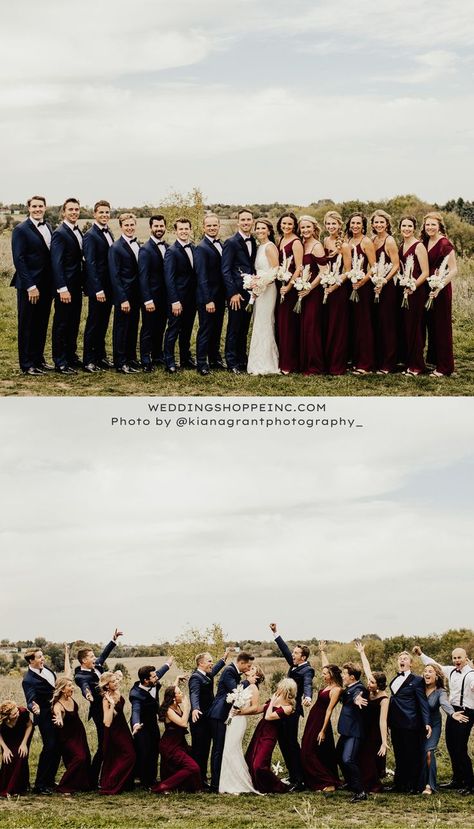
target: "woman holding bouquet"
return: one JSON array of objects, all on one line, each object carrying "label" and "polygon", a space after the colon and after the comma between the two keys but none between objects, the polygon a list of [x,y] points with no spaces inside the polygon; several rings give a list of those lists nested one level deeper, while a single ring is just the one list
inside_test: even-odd
[{"label": "woman holding bouquet", "polygon": [[114,672],[108,671],[101,675],[99,681],[99,688],[102,694],[103,700],[104,733],[103,744],[103,760],[99,783],[99,794],[110,795],[118,794],[125,790],[133,788],[133,779],[136,756],[132,737],[123,712],[125,701],[119,690],[119,679]]},{"label": "woman holding bouquet", "polygon": [[253,324],[248,357],[247,372],[254,375],[279,374],[278,351],[275,338],[275,308],[277,296],[275,281],[279,258],[277,248],[274,242],[274,232],[272,223],[266,219],[257,219],[255,226],[255,233],[259,243],[255,263],[256,276],[251,280],[254,293],[249,303],[250,307],[253,299]]},{"label": "woman holding bouquet", "polygon": [[437,212],[430,212],[423,219],[421,238],[428,251],[429,271],[428,282],[435,277],[439,277],[437,284],[433,284],[428,296],[430,304],[428,312],[428,348],[427,361],[435,365],[432,377],[449,376],[454,370],[452,322],[452,280],[457,273],[457,264],[453,245],[447,237],[442,215]]},{"label": "woman holding bouquet", "polygon": [[201,790],[201,773],[198,764],[191,756],[190,748],[186,740],[187,729],[190,712],[190,705],[189,698],[184,697],[179,685],[166,687],[163,702],[159,710],[159,720],[165,723],[165,730],[160,742],[161,763],[160,768],[160,782],[154,785],[150,791],[159,794],[168,794],[173,791],[180,791],[195,792]]},{"label": "woman holding bouquet", "polygon": [[322,676],[324,687],[320,689],[315,703],[311,709],[306,724],[301,745],[301,759],[304,772],[305,785],[313,791],[334,792],[341,784],[338,772],[337,758],[331,721],[331,716],[343,692],[341,671],[337,665],[330,664],[326,652],[326,642],[320,642],[319,647],[322,663]]},{"label": "woman holding bouquet", "polygon": [[324,217],[324,224],[328,234],[324,241],[324,248],[330,270],[336,279],[335,284],[324,289],[323,302],[323,337],[326,371],[333,375],[342,375],[347,371],[349,327],[349,294],[346,287],[352,283],[347,281],[346,273],[350,271],[351,265],[351,251],[348,243],[344,241],[343,232],[343,221],[341,215],[336,211],[328,211]]},{"label": "woman holding bouquet", "polygon": [[364,375],[374,370],[375,362],[375,349],[372,319],[373,294],[370,279],[372,269],[375,263],[375,250],[373,242],[367,237],[367,219],[359,212],[351,214],[346,224],[346,233],[351,252],[352,265],[351,269],[352,287],[351,298],[353,302],[353,374]]},{"label": "woman holding bouquet", "polygon": [[[301,274],[303,265],[303,245],[297,235],[297,217],[291,212],[280,216],[277,225],[277,231],[281,236],[279,244],[279,257],[282,286],[280,290],[280,301],[277,305],[277,327],[280,371],[284,374],[299,371],[300,359],[300,322],[299,315],[293,312],[299,296],[294,288],[295,279]],[[289,278],[284,280],[284,270]]]},{"label": "woman holding bouquet", "polygon": [[397,320],[398,316],[397,299],[397,293],[394,277],[399,272],[399,258],[397,246],[392,234],[390,215],[383,210],[378,209],[372,215],[370,220],[373,232],[373,241],[375,249],[376,265],[372,278],[374,285],[374,322],[375,344],[375,363],[378,374],[385,375],[395,371],[397,363],[397,347],[398,341]]},{"label": "woman holding bouquet", "polygon": [[242,743],[247,724],[246,717],[263,711],[263,706],[259,704],[259,686],[265,678],[260,666],[252,665],[246,673],[245,677],[249,684],[244,688],[240,686],[243,705],[240,709],[232,708],[227,727],[219,783],[219,793],[230,793],[234,794],[243,793],[258,793],[253,785],[243,753]]},{"label": "woman holding bouquet", "polygon": [[322,317],[323,293],[318,289],[321,279],[321,269],[327,270],[324,247],[319,240],[321,229],[315,218],[309,215],[302,215],[299,220],[299,233],[303,242],[303,268],[302,275],[304,279],[307,274],[307,287],[299,292],[301,303],[300,342],[300,370],[307,376],[324,373],[324,359],[322,335]]},{"label": "woman holding bouquet", "polygon": [[400,220],[399,227],[403,241],[399,249],[401,275],[411,273],[413,280],[413,288],[404,288],[405,305],[402,309],[403,352],[405,356],[406,369],[405,374],[411,376],[417,376],[426,370],[423,353],[425,341],[424,328],[424,316],[426,295],[425,290],[421,287],[428,277],[428,257],[426,249],[420,240],[415,237],[416,224],[416,218],[412,216],[405,216]]},{"label": "woman holding bouquet", "polygon": [[33,726],[28,709],[19,706],[12,700],[6,700],[0,704],[0,753],[2,761],[0,771],[0,797],[8,797],[12,795],[20,795],[26,793],[29,787],[29,772],[28,757],[30,744],[33,731]]},{"label": "woman holding bouquet", "polygon": [[280,681],[271,699],[264,707],[264,715],[257,726],[247,750],[245,757],[255,789],[262,793],[284,793],[288,791],[288,785],[282,782],[271,769],[271,762],[272,754],[278,739],[278,721],[292,714],[295,710],[297,687],[294,680],[286,678]]}]

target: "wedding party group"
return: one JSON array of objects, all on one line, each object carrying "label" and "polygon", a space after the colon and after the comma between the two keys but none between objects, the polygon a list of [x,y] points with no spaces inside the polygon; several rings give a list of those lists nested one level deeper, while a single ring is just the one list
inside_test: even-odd
[{"label": "wedding party group", "polygon": [[[454,648],[451,665],[440,665],[417,646],[412,650],[425,664],[422,676],[412,672],[412,655],[404,650],[398,657],[398,672],[389,684],[385,673],[372,670],[361,640],[353,644],[362,662],[346,661],[341,667],[329,661],[326,643],[320,641],[321,675],[316,701],[312,704],[314,674],[308,646],[296,644],[291,651],[273,623],[269,624],[276,644],[289,666],[287,676],[279,681],[269,700],[262,694],[263,672],[251,652],[239,651],[227,665],[229,650],[216,663],[209,652],[196,654],[195,669],[188,678],[180,676],[159,695],[160,681],[173,663],[170,656],[159,670],[149,664],[142,666],[128,696],[131,707],[130,726],[124,715],[125,700],[120,691],[121,671],[107,671],[105,664],[122,632],[117,630],[98,658],[90,647],[81,647],[77,654],[78,665],[72,675],[68,645],[65,651],[65,672],[60,678],[47,666],[41,649],[33,647],[24,653],[28,667],[22,681],[27,707],[9,699],[0,703],[0,796],[22,795],[29,790],[29,748],[34,727],[38,727],[42,742],[33,792],[41,795],[78,793],[97,789],[100,795],[117,795],[139,783],[144,789],[160,796],[180,791],[263,795],[316,790],[328,795],[341,788],[349,792],[352,802],[366,801],[369,793],[387,791],[383,784],[389,733],[395,764],[392,790],[400,793],[431,795],[437,790],[436,752],[442,729],[441,709],[446,715],[446,743],[452,766],[452,781],[444,785],[465,795],[474,794],[474,776],[467,745],[474,722],[474,667],[463,648]],[[73,693],[78,685],[97,732],[97,750],[92,760],[85,731]],[[243,746],[249,716],[260,716],[244,754]],[[287,770],[284,778],[282,763],[271,760],[278,743]],[[56,779],[61,759],[65,769],[58,783]],[[339,738],[335,741],[333,726],[336,722]],[[213,680],[219,675],[216,692]],[[305,711],[309,712],[302,732]]]},{"label": "wedding party group", "polygon": [[[418,234],[416,217],[404,215],[399,222],[400,244],[394,238],[390,215],[379,208],[368,218],[356,211],[344,221],[338,212],[330,209],[324,217],[325,237],[315,217],[287,212],[276,223],[277,242],[272,222],[244,208],[238,214],[236,233],[222,242],[219,217],[209,213],[204,217],[201,242],[193,244],[191,221],[183,215],[174,222],[175,243],[166,242],[166,218],[160,214],[149,218],[150,238],[142,245],[136,238],[136,216],[128,211],[119,215],[120,237],[115,240],[109,226],[111,205],[105,199],[95,203],[93,225],[83,234],[79,227],[80,204],[76,198],[67,198],[62,207],[63,220],[55,230],[45,219],[46,201],[42,195],[28,199],[29,217],[13,229],[12,252],[15,271],[12,284],[17,289],[19,365],[24,374],[36,376],[52,370],[64,375],[113,369],[120,373],[153,372],[160,365],[171,375],[182,369],[194,369],[203,377],[216,370],[255,375],[331,375],[403,372],[412,378],[430,372],[433,377],[450,376],[454,370],[452,323],[452,281],[457,272],[456,256],[439,212],[427,213]],[[81,357],[77,351],[83,295],[89,297]],[[52,302],[52,364],[47,361],[45,351]],[[113,311],[111,360],[106,353],[106,338]],[[195,355],[190,350],[197,316]]]}]

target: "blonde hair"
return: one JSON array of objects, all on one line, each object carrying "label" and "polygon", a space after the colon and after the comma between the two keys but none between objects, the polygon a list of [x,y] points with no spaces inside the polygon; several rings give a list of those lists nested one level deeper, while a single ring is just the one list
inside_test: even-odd
[{"label": "blonde hair", "polygon": [[370,224],[373,230],[373,221],[377,215],[385,219],[387,224],[387,232],[390,236],[392,233],[391,222],[392,220],[390,215],[385,210],[381,209],[377,209],[370,215]]},{"label": "blonde hair", "polygon": [[430,211],[423,217],[422,224],[421,233],[425,235],[426,239],[428,238],[425,229],[425,223],[427,219],[433,219],[437,221],[439,225],[439,230],[442,235],[446,236],[446,229],[443,216],[440,212],[436,211]]},{"label": "blonde hair", "polygon": [[307,221],[313,224],[314,232],[315,237],[319,240],[321,232],[321,227],[315,217],[308,214],[304,214],[299,217],[298,222],[298,232],[300,227],[300,223],[303,221]]},{"label": "blonde hair", "polygon": [[104,694],[106,692],[108,684],[113,678],[118,679],[114,671],[106,671],[101,675],[99,679],[98,686],[100,693]]},{"label": "blonde hair", "polygon": [[333,219],[337,221],[339,225],[339,231],[337,237],[335,241],[336,249],[340,251],[342,247],[344,239],[344,230],[343,232],[344,224],[343,219],[340,213],[334,210],[331,210],[326,212],[324,216],[324,225],[328,219]]},{"label": "blonde hair", "polygon": [[54,690],[51,702],[52,707],[58,702],[64,690],[68,684],[74,685],[72,679],[68,677],[61,677],[57,682]]},{"label": "blonde hair", "polygon": [[286,700],[287,704],[291,706],[294,710],[296,706],[296,701],[297,687],[296,683],[293,679],[289,678],[283,678],[278,684],[276,689],[276,693],[282,696]]},{"label": "blonde hair", "polygon": [[12,700],[6,700],[0,704],[0,726],[9,719],[13,710],[17,709],[18,707],[17,703]]},{"label": "blonde hair", "polygon": [[131,212],[125,212],[121,214],[120,214],[118,218],[120,227],[121,227],[123,222],[129,219],[132,219],[136,221],[136,215]]}]

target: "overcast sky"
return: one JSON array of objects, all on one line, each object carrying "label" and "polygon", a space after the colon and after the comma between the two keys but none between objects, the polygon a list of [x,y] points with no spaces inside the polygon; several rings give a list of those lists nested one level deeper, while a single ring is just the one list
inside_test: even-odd
[{"label": "overcast sky", "polygon": [[372,631],[382,635],[438,632],[460,626],[472,626],[473,402],[467,399],[329,399],[327,417],[355,418],[363,428],[202,429],[112,428],[110,416],[146,417],[146,399],[6,399],[1,400],[0,493],[2,505],[2,635],[14,639],[42,635],[55,640],[105,640],[116,625],[124,627],[126,643],[171,640],[189,625],[203,627],[218,621],[231,639],[267,638],[269,621],[275,620],[287,637],[321,637],[347,639]]},{"label": "overcast sky", "polygon": [[450,197],[472,198],[472,0],[417,0],[374,4],[371,0],[291,0],[199,0],[133,0],[82,0],[80,4],[44,0],[40,3],[10,4],[0,34],[2,62],[0,154],[4,163],[0,200],[21,202],[33,193],[44,193],[53,204],[74,193],[86,204],[107,196],[115,206],[159,202],[172,188],[185,192],[198,185],[210,202],[293,201],[300,204],[320,199],[378,199],[408,192],[441,204]]}]

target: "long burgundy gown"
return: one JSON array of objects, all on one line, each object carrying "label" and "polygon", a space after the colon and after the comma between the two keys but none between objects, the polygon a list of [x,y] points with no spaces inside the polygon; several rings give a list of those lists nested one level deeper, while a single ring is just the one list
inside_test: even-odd
[{"label": "long burgundy gown", "polygon": [[[324,359],[322,333],[322,323],[323,293],[318,286],[310,292],[302,301],[301,312],[300,339],[300,369],[306,376],[324,373]],[[327,257],[317,257],[311,252],[303,255],[303,265],[310,265],[312,281],[317,277],[321,266],[326,264]]]},{"label": "long burgundy gown", "polygon": [[[373,305],[373,286],[370,279],[358,290],[359,301],[352,303],[353,307],[353,368],[369,372],[374,369],[375,361],[375,352],[372,313]],[[368,273],[368,258],[362,249],[361,242],[356,245],[357,257],[363,256],[362,268],[364,272]]]},{"label": "long burgundy gown", "polygon": [[382,699],[387,697],[381,697],[376,699],[369,699],[369,703],[365,712],[365,732],[358,758],[358,762],[360,769],[364,791],[369,792],[379,792],[383,791],[382,779],[385,775],[386,758],[377,756],[382,742],[380,727],[380,708]]},{"label": "long burgundy gown", "polygon": [[[288,791],[288,785],[282,782],[273,772],[271,768],[272,753],[278,740],[278,720],[266,720],[264,715],[269,705],[268,701],[264,707],[263,716],[257,725],[246,752],[245,757],[255,789],[262,793],[284,793]],[[282,707],[274,709],[280,719],[284,719],[286,715]]]},{"label": "long burgundy gown", "polygon": [[160,741],[160,753],[161,757],[160,770],[160,782],[154,785],[150,791],[157,793],[162,793],[176,790],[190,792],[195,792],[200,790],[202,786],[200,769],[196,761],[192,758],[188,744],[186,740],[187,728],[171,722],[166,722],[164,734]]},{"label": "long burgundy gown", "polygon": [[[402,308],[403,338],[403,352],[405,356],[406,368],[416,373],[424,373],[426,369],[423,353],[425,341],[424,328],[424,318],[426,295],[424,284],[408,297],[409,308]],[[405,266],[407,258],[412,255],[414,259],[413,278],[418,279],[422,270],[415,252],[417,245],[422,243],[417,241],[404,253],[402,244],[399,249],[400,263],[401,269]]]},{"label": "long burgundy gown", "polygon": [[315,703],[311,709],[308,717],[303,735],[301,747],[301,759],[304,772],[304,778],[306,786],[313,791],[319,791],[327,787],[339,787],[341,783],[338,773],[337,759],[332,726],[330,720],[327,726],[324,741],[319,745],[317,741],[317,737],[321,730],[330,701],[330,694],[331,688],[323,688],[319,692]]},{"label": "long burgundy gown", "polygon": [[81,791],[87,791],[91,789],[91,759],[84,726],[79,716],[77,703],[73,699],[74,707],[73,711],[68,711],[63,708],[63,726],[58,728],[58,736],[62,758],[66,769],[57,787],[57,791],[61,793],[71,793]]},{"label": "long burgundy gown", "polygon": [[[300,367],[300,315],[293,312],[298,299],[298,293],[293,286],[284,298],[284,302],[280,302],[280,296],[278,297],[276,308],[277,340],[279,352],[279,366],[281,371],[287,373],[298,372]],[[279,252],[280,265],[283,261],[283,252],[287,259],[293,255],[293,245],[296,238],[286,245]],[[295,270],[294,257],[288,269],[292,274]],[[282,288],[285,283],[281,283]]]},{"label": "long burgundy gown", "polygon": [[[454,368],[452,322],[452,284],[451,282],[439,292],[439,294],[433,301],[431,308],[427,312],[428,340],[428,361],[434,364],[437,371],[445,375],[453,374]],[[433,275],[444,259],[454,248],[451,242],[443,235],[428,252],[429,268],[429,276]]]},{"label": "long burgundy gown", "polygon": [[115,707],[115,714],[110,727],[104,726],[103,753],[103,760],[99,783],[99,794],[110,795],[118,794],[125,790],[133,788],[133,781],[136,756],[132,737],[123,712],[125,699],[121,696]]},{"label": "long burgundy gown", "polygon": [[[344,375],[347,369],[349,324],[349,295],[347,281],[327,296],[326,302],[322,307],[323,337],[323,345],[325,360],[325,369],[328,374],[335,375]],[[339,254],[337,250],[333,252],[327,252],[327,260],[331,266]],[[343,272],[344,268],[342,263],[339,271]],[[324,289],[320,289],[322,293],[324,299]]]},{"label": "long burgundy gown", "polygon": [[[0,728],[1,737],[13,754],[13,757],[9,764],[2,763],[0,771],[0,796],[5,797],[11,795],[24,794],[29,789],[29,771],[28,756],[21,758],[18,753],[18,749],[24,738],[26,728],[30,719],[27,709],[23,707],[19,707],[19,716],[14,726],[10,727],[4,722]],[[33,730],[28,741],[28,747],[30,744]]]},{"label": "long burgundy gown", "polygon": [[[379,296],[379,302],[375,302],[373,307],[375,340],[375,365],[378,370],[389,372],[395,371],[397,363],[397,348],[398,344],[397,329],[397,289],[392,277],[383,287]],[[386,239],[384,243],[376,252],[376,262],[380,260],[382,253],[385,253],[385,264],[390,264],[391,260],[386,248]]]}]

